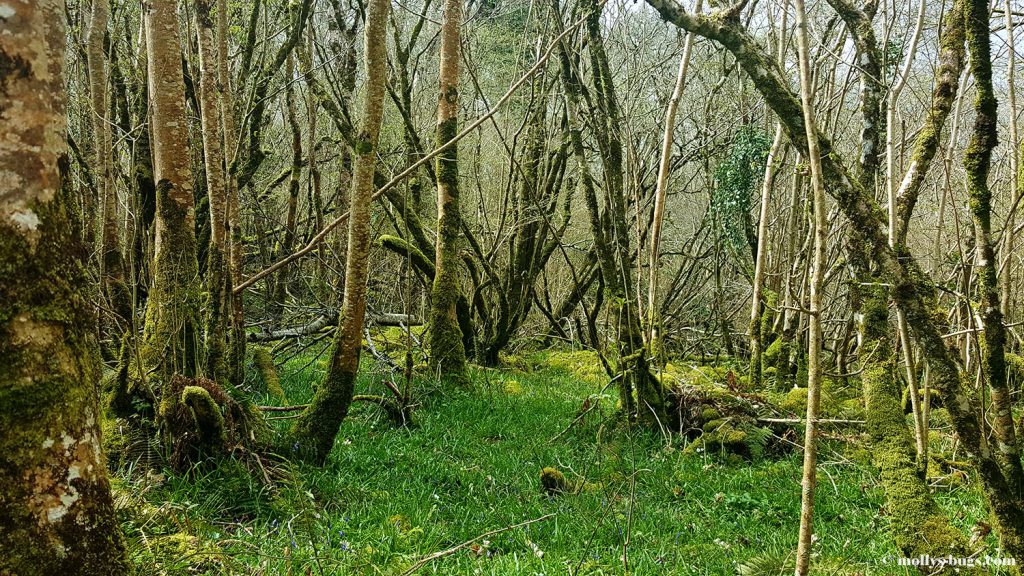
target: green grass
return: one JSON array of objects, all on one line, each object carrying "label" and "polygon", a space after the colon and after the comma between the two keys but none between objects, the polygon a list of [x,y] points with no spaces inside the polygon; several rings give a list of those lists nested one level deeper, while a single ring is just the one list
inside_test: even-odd
[{"label": "green grass", "polygon": [[[359,405],[343,425],[326,467],[293,466],[286,484],[270,491],[239,465],[228,462],[212,473],[169,477],[157,486],[152,480],[123,480],[129,492],[143,495],[146,502],[125,521],[130,547],[142,573],[197,574],[400,574],[421,557],[451,547],[490,531],[552,514],[547,520],[492,535],[471,548],[432,561],[418,573],[484,575],[624,574],[624,548],[631,574],[735,574],[738,565],[759,557],[785,558],[795,550],[799,518],[801,461],[798,455],[749,463],[712,455],[684,456],[681,445],[667,446],[659,435],[616,428],[612,419],[614,393],[606,391],[600,410],[552,441],[572,420],[586,397],[600,392],[599,384],[577,380],[566,370],[544,369],[528,373],[476,371],[477,392],[439,392],[422,399],[413,428],[396,428],[372,405]],[[835,444],[822,448],[817,505],[815,563],[831,567],[827,573],[902,574],[910,572],[882,563],[897,552],[885,531],[881,497],[870,468],[840,455]],[[290,402],[306,402],[321,366],[306,359],[292,361],[281,375]],[[941,494],[941,500],[966,531],[985,514],[976,489],[968,487]],[[540,491],[539,472],[545,466],[556,466],[571,479],[591,483],[584,492],[549,498]],[[380,391],[370,370],[360,383],[359,393]]]}]

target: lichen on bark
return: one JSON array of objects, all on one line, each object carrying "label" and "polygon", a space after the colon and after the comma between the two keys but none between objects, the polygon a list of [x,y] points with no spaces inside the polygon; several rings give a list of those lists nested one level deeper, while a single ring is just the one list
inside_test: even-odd
[{"label": "lichen on bark", "polygon": [[69,215],[75,202],[66,182],[64,77],[65,37],[64,2],[41,0],[6,5],[13,13],[0,20],[0,131],[6,141],[0,150],[0,296],[0,428],[0,566],[0,573],[30,576],[66,573],[123,575],[128,570],[101,449],[98,386],[100,371],[97,343],[93,335],[93,309],[81,292],[89,282],[83,266],[87,254],[76,233],[77,225]]}]

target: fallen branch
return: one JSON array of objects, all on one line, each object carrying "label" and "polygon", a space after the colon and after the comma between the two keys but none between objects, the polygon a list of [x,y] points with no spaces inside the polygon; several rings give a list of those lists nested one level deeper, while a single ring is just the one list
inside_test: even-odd
[{"label": "fallen branch", "polygon": [[463,549],[484,538],[503,532],[545,520],[555,516],[555,513],[550,513],[535,519],[526,521],[521,523],[493,530],[482,534],[451,548],[425,556],[412,565],[410,568],[403,572],[401,576],[409,576],[431,561],[446,556],[453,554]]},{"label": "fallen branch", "polygon": [[[280,340],[287,338],[295,338],[315,334],[327,328],[332,328],[338,324],[338,311],[325,311],[310,323],[290,328],[273,331],[249,333],[248,340],[252,342],[262,342]],[[422,319],[409,314],[368,312],[366,316],[366,325],[389,326],[418,326],[424,324]]]},{"label": "fallen branch", "polygon": [[291,406],[257,406],[257,410],[264,412],[286,412],[297,411],[306,409],[310,405],[295,405]]},{"label": "fallen branch", "polygon": [[[795,424],[802,424],[806,422],[806,418],[757,418],[757,422],[770,423]],[[824,419],[820,418],[815,421],[820,424],[866,424],[865,420],[830,419]]]}]

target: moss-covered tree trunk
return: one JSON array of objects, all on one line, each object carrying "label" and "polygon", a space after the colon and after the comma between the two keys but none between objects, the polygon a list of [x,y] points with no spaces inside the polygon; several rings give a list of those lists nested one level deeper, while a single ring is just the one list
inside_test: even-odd
[{"label": "moss-covered tree trunk", "polygon": [[934,500],[917,460],[917,451],[906,421],[902,401],[902,392],[891,334],[893,329],[888,320],[888,295],[878,277],[864,290],[863,313],[863,343],[861,357],[866,360],[862,373],[868,434],[870,434],[872,461],[879,471],[891,531],[897,547],[908,559],[924,555],[935,557],[970,555],[964,535],[949,523],[949,519]]},{"label": "moss-covered tree trunk", "polygon": [[227,308],[228,301],[227,264],[228,250],[227,227],[227,201],[224,153],[221,137],[222,127],[218,81],[219,57],[213,17],[213,0],[196,0],[194,17],[198,40],[200,80],[199,84],[204,162],[209,203],[211,233],[208,251],[206,280],[208,299],[205,321],[206,364],[207,372],[217,384],[224,384],[229,376],[227,361]]},{"label": "moss-covered tree trunk", "polygon": [[1006,334],[1001,306],[997,259],[992,238],[992,192],[988,184],[992,152],[998,141],[997,103],[993,87],[988,17],[988,4],[982,0],[967,0],[966,23],[966,37],[971,56],[970,69],[976,85],[974,128],[963,161],[966,174],[967,191],[974,224],[975,248],[981,306],[980,318],[983,331],[983,373],[990,389],[995,443],[1012,491],[1011,496],[1020,501],[1024,487],[1024,472],[1014,426],[1005,358]]},{"label": "moss-covered tree trunk", "polygon": [[361,104],[361,124],[357,143],[350,208],[349,235],[343,305],[328,371],[313,400],[293,428],[293,435],[300,454],[322,464],[327,458],[342,420],[346,417],[352,400],[359,363],[365,314],[370,242],[370,214],[378,142],[383,113],[383,102],[387,70],[385,36],[390,0],[373,0],[368,8],[365,32],[365,47],[366,88]]},{"label": "moss-covered tree trunk", "polygon": [[178,29],[177,4],[174,0],[151,0],[144,5],[148,68],[149,95],[151,107],[151,128],[156,186],[156,229],[153,276],[147,307],[141,373],[152,372],[166,385],[175,372],[190,376],[196,373],[200,347],[200,331],[199,304],[200,282],[196,253],[195,214],[183,77]]},{"label": "moss-covered tree trunk", "polygon": [[0,128],[5,144],[0,147],[0,258],[0,395],[0,539],[0,573],[27,576],[58,574],[126,574],[128,569],[100,446],[100,412],[97,392],[100,369],[91,306],[81,294],[88,281],[84,268],[85,252],[70,213],[75,203],[69,190],[62,187],[66,125],[64,92],[65,24],[64,1],[40,0],[5,4],[0,29]]},{"label": "moss-covered tree trunk", "polygon": [[[461,290],[459,279],[461,216],[459,201],[459,178],[457,144],[453,143],[437,157],[437,211],[438,215],[435,275],[431,293],[430,332],[429,344],[431,368],[441,378],[462,386],[468,385],[466,352],[456,310]],[[449,142],[458,134],[460,55],[460,30],[462,22],[462,0],[445,0],[441,36],[438,113],[437,120],[436,142],[439,147]]]}]

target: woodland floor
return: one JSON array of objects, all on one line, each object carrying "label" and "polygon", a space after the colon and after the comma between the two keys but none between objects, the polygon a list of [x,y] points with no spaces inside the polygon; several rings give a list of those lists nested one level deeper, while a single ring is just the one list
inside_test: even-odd
[{"label": "woodland floor", "polygon": [[[545,520],[489,536],[458,552],[435,559],[419,570],[418,574],[557,575],[624,574],[624,548],[631,574],[790,574],[784,566],[795,547],[799,519],[801,462],[799,453],[751,462],[707,454],[684,454],[681,445],[667,446],[660,434],[625,430],[609,424],[616,395],[605,389],[600,407],[564,433],[587,397],[601,393],[606,381],[587,358],[566,364],[555,354],[540,353],[518,363],[528,369],[474,370],[475,392],[434,392],[416,410],[414,428],[396,428],[371,404],[359,404],[344,424],[326,467],[289,466],[286,481],[271,489],[235,462],[224,462],[214,471],[185,476],[121,471],[114,477],[130,551],[140,574],[349,574],[400,575],[419,559],[497,529],[549,515]],[[815,562],[819,574],[910,574],[890,562],[896,551],[886,531],[882,496],[862,445],[833,439],[822,446],[817,504]],[[969,482],[938,492],[939,501],[966,534],[985,514],[979,490]],[[289,404],[305,403],[322,372],[322,360],[299,356],[280,369]],[[557,466],[570,479],[590,483],[581,493],[549,498],[540,489],[539,472],[545,466]],[[383,390],[371,365],[360,383],[359,393]]]}]

